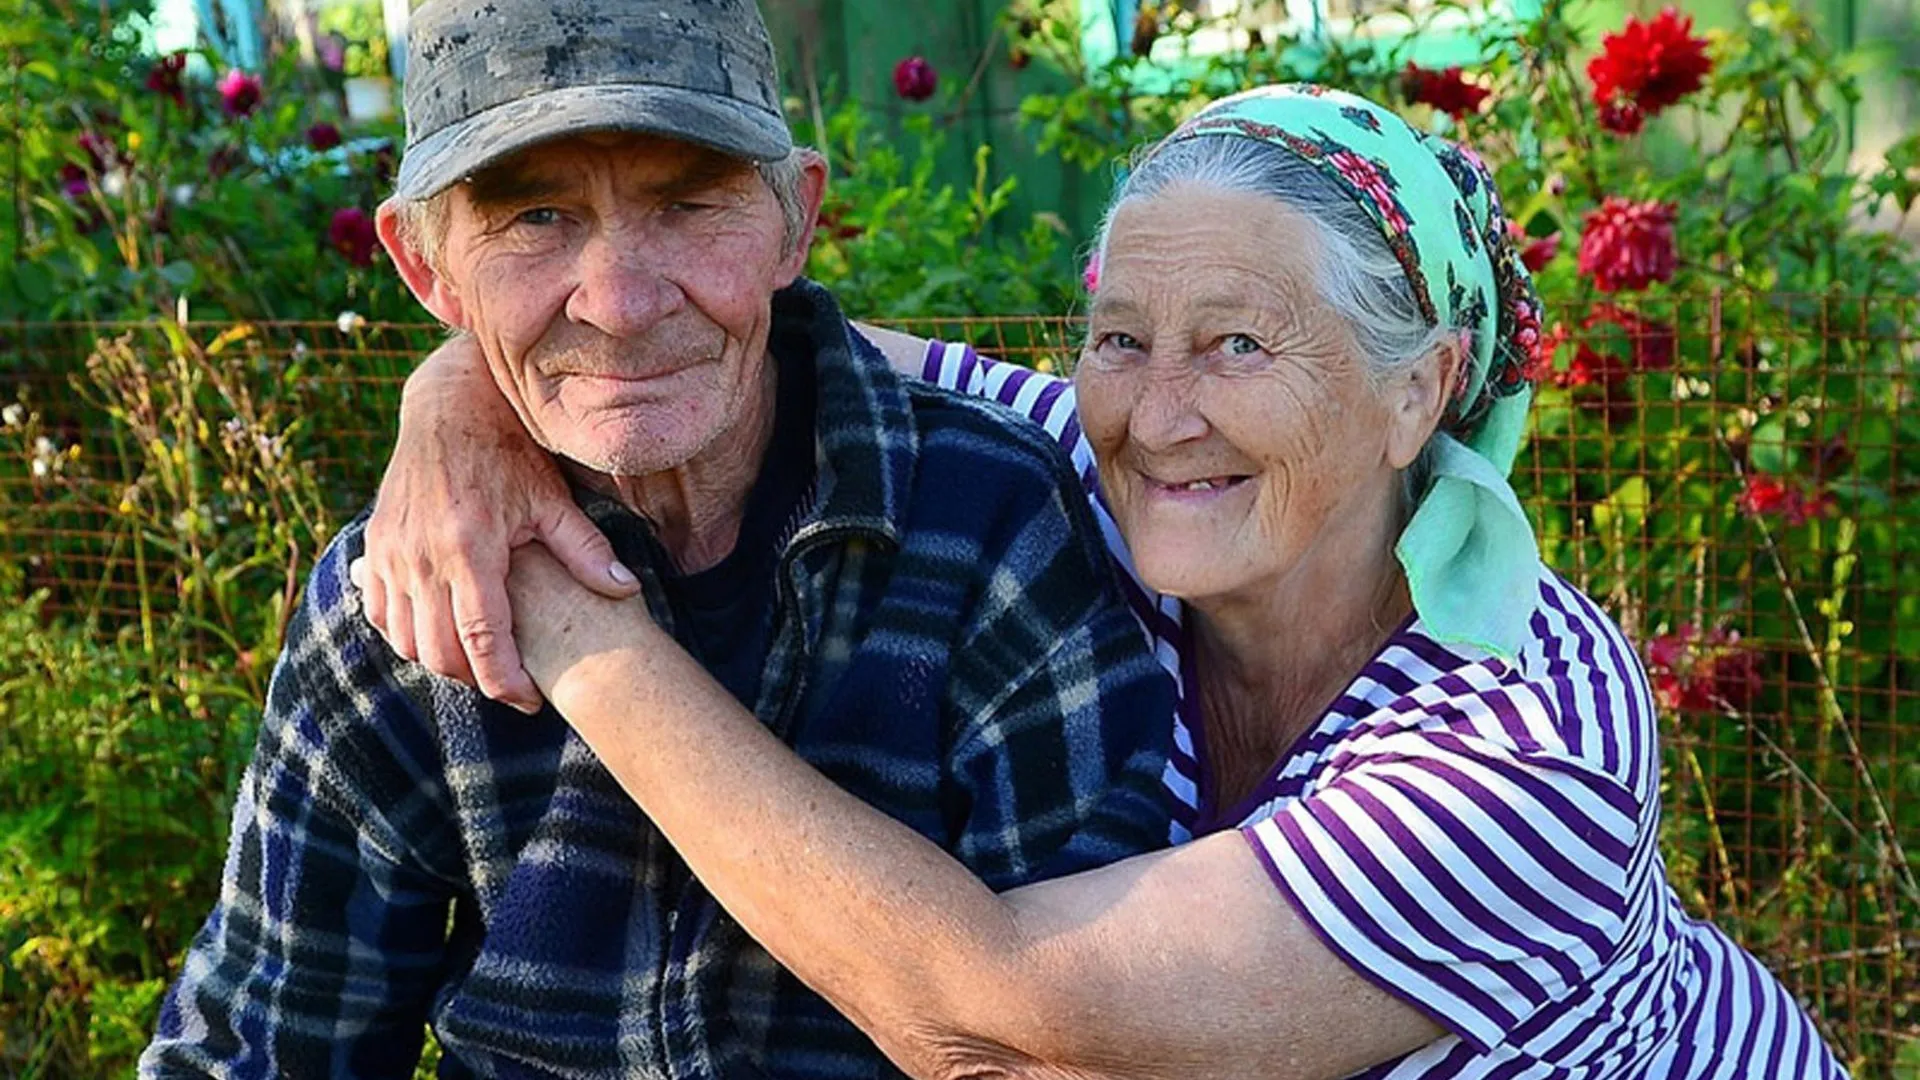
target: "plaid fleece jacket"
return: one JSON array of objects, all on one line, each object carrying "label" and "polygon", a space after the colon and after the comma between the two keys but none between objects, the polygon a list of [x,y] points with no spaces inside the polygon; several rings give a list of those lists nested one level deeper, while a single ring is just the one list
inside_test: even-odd
[{"label": "plaid fleece jacket", "polygon": [[[275,673],[254,758],[238,794],[219,902],[190,949],[140,1069],[143,1077],[410,1077],[429,1023],[445,1050],[442,1077],[863,1078],[899,1075],[859,1031],[777,964],[728,917],[570,729],[553,713],[530,719],[398,659],[368,626],[345,570],[363,546],[359,522],[342,531],[315,568]],[[1044,433],[993,406],[897,378],[818,287],[804,282],[775,296],[774,332],[803,335],[817,358],[816,493],[783,545],[775,633],[756,713],[805,758],[846,789],[945,847],[995,889],[1092,867],[1163,844],[1169,824],[1160,786],[1172,691],[1122,600],[1077,480]],[[625,561],[640,571],[657,618],[669,619],[659,586],[660,552],[640,520],[613,504],[589,505]]]}]

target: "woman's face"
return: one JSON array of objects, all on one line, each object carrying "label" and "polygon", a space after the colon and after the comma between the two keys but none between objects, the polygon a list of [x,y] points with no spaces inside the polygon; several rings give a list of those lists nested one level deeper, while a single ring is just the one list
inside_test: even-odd
[{"label": "woman's face", "polygon": [[1186,183],[1123,206],[1113,223],[1090,316],[1089,337],[1076,373],[1080,416],[1099,463],[1105,492],[1144,582],[1158,591],[1192,601],[1251,595],[1350,567],[1358,557],[1383,555],[1398,523],[1398,470],[1414,460],[1432,424],[1407,415],[1409,394],[1392,386],[1375,388],[1349,327],[1316,289],[1317,234],[1305,217],[1273,200]]}]

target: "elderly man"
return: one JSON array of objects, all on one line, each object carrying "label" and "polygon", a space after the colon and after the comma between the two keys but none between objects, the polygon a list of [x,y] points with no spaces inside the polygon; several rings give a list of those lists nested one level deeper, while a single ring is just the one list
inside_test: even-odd
[{"label": "elderly man", "polygon": [[[799,278],[825,179],[818,157],[792,148],[779,114],[767,32],[747,0],[430,0],[413,15],[406,152],[381,233],[409,285],[429,311],[478,342],[504,398],[554,456],[659,622],[770,728],[844,787],[946,848],[997,888],[1074,871],[1159,845],[1169,828],[1158,793],[1171,691],[1119,596],[1076,479],[1050,443],[988,407],[898,379],[849,329],[827,292]],[[441,1076],[870,1077],[893,1074],[872,1043],[743,934],[570,729],[553,715],[529,717],[430,673],[415,657],[461,644],[380,640],[347,576],[365,527],[356,521],[319,560],[276,670],[254,759],[238,796],[220,901],[189,952],[141,1068],[144,1076],[410,1076],[429,1025],[444,1051]]]}]

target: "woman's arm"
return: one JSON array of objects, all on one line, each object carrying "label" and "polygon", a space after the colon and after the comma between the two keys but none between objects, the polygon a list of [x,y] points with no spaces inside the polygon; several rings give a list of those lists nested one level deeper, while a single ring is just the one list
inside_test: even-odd
[{"label": "woman's arm", "polygon": [[729,911],[780,960],[860,1025],[902,1067],[917,1077],[1338,1077],[1432,1042],[1442,1029],[1347,968],[1280,896],[1241,834],[1229,832],[1171,851],[996,896],[940,848],[837,788],[781,744],[647,618],[643,606],[596,600],[537,548],[516,551],[510,589],[525,663],[563,713]]}]

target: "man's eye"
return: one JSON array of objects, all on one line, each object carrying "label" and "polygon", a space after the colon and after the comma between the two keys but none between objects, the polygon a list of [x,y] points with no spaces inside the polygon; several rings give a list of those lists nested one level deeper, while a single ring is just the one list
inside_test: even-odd
[{"label": "man's eye", "polygon": [[558,223],[560,219],[560,213],[557,209],[549,207],[536,207],[522,212],[515,217],[515,224],[526,225],[537,227],[547,227]]},{"label": "man's eye", "polygon": [[1248,355],[1262,351],[1263,346],[1256,340],[1247,334],[1229,334],[1222,339],[1221,346],[1223,351],[1229,355]]}]

